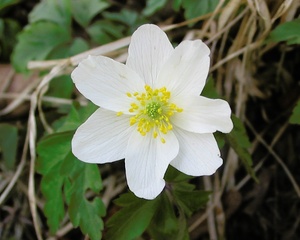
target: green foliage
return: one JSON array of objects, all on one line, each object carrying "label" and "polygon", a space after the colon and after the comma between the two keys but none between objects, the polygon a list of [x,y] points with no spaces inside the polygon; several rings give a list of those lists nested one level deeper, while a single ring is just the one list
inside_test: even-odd
[{"label": "green foliage", "polygon": [[16,70],[20,72],[25,72],[27,65],[28,61],[33,60],[41,60],[46,59],[51,52],[56,47],[62,44],[71,40],[70,33],[66,29],[59,25],[55,23],[49,22],[37,22],[27,26],[18,37],[18,43],[13,53],[12,58],[12,62]]},{"label": "green foliage", "polygon": [[83,233],[89,235],[91,239],[101,239],[101,232],[104,226],[101,218],[106,214],[105,206],[99,197],[95,197],[91,202],[85,196],[86,191],[90,190],[95,193],[98,193],[102,188],[102,184],[100,174],[97,165],[91,164],[87,164],[82,162],[77,159],[71,154],[65,160],[62,165],[61,169],[61,174],[70,179],[71,186],[68,192],[70,201],[68,202],[69,206],[68,211],[71,221],[74,227],[80,226]]},{"label": "green foliage", "polygon": [[271,32],[267,41],[268,42],[277,42],[286,41],[288,45],[295,44],[300,44],[300,30],[299,32],[300,26],[300,18],[296,19],[295,19],[289,22],[286,22],[278,26]]},{"label": "green foliage", "polygon": [[47,1],[42,1],[38,4],[34,8],[29,15],[29,22],[32,23],[40,21],[48,21],[59,24],[60,25],[67,28],[69,32],[70,31],[71,21],[71,4],[70,0],[45,0]]},{"label": "green foliage", "polygon": [[112,41],[116,39],[122,38],[123,34],[122,33],[124,30],[124,26],[115,24],[110,21],[106,20],[99,20],[90,25],[87,29],[87,31],[93,41],[98,44],[104,44]]},{"label": "green foliage", "polygon": [[97,165],[89,164],[84,163],[75,158],[71,151],[71,140],[75,129],[90,115],[95,106],[91,105],[87,108],[77,108],[73,105],[68,116],[59,121],[58,128],[58,132],[44,137],[38,144],[37,151],[38,155],[37,166],[37,171],[42,174],[41,189],[46,201],[44,210],[51,232],[56,232],[65,214],[64,199],[66,199],[66,203],[70,219],[74,227],[80,227],[83,233],[89,235],[92,240],[100,239],[103,226],[102,218],[105,214],[106,210],[104,205],[99,197],[94,197],[92,200],[85,197],[86,192],[92,192],[96,194],[102,189],[101,177]]},{"label": "green foliage", "polygon": [[201,94],[201,95],[209,98],[216,99],[220,98],[220,96],[217,92],[215,87],[213,78],[211,77],[209,77],[207,81]]},{"label": "green foliage", "polygon": [[15,164],[17,150],[18,142],[18,131],[16,127],[12,125],[3,123],[1,123],[0,126],[0,153],[2,153],[2,157],[4,165],[7,169],[11,170],[14,168]]},{"label": "green foliage", "polygon": [[[219,1],[217,0],[202,0],[198,1],[192,0],[181,0],[182,2],[182,6],[184,10],[184,15],[186,19],[189,19],[204,15],[205,14],[206,14],[213,11],[217,5]],[[177,4],[174,6],[178,6],[178,2]]]},{"label": "green foliage", "polygon": [[44,196],[46,200],[44,208],[44,212],[47,218],[47,222],[50,228],[50,231],[54,233],[58,230],[60,222],[63,218],[65,213],[64,209],[64,205],[62,191],[65,177],[60,175],[60,171],[62,163],[67,156],[69,152],[70,148],[70,142],[67,141],[72,137],[72,132],[67,132],[60,134],[54,134],[47,137],[40,141],[38,145],[37,152],[39,156],[37,160],[37,165],[36,169],[39,173],[43,175],[41,183],[41,189]]},{"label": "green foliage", "polygon": [[92,18],[98,13],[110,6],[110,5],[107,1],[101,0],[91,0],[87,1],[79,0],[73,0],[72,3],[72,12],[75,19],[82,27],[87,27]]},{"label": "green foliage", "polygon": [[170,200],[166,194],[162,194],[158,199],[159,203],[158,207],[149,227],[148,231],[153,239],[160,240],[168,239],[177,240],[184,240],[189,239],[188,234],[186,221],[185,217],[181,215],[178,219],[175,212],[175,209],[171,203]]},{"label": "green foliage", "polygon": [[241,160],[245,168],[250,175],[253,179],[257,180],[255,173],[252,167],[253,163],[252,158],[248,150],[251,146],[251,142],[250,142],[244,126],[240,119],[239,119],[234,115],[232,115],[232,118],[234,127],[232,131],[228,134],[226,134],[226,138],[229,142],[230,145],[234,150],[237,154]]},{"label": "green foliage", "polygon": [[[75,1],[67,0],[45,0],[36,5],[29,16],[29,20],[30,24],[25,27],[18,38],[18,43],[12,55],[12,62],[15,69],[19,72],[26,72],[27,63],[31,60],[41,60],[57,58],[65,58],[79,53],[85,51],[90,47],[90,43],[86,40],[80,37],[72,37],[76,35],[72,26],[72,17],[85,29],[82,30],[86,32],[86,28],[90,23],[94,16],[111,5],[107,1],[101,0],[85,1],[79,0]],[[101,27],[115,38],[119,38],[123,35],[110,25],[107,24]],[[99,35],[97,39],[101,39],[99,42],[103,43],[111,40],[103,37],[103,35]],[[95,30],[91,33],[96,33],[90,37],[95,40],[95,34],[99,34]],[[99,28],[99,25],[94,26]]]},{"label": "green foliage", "polygon": [[289,120],[290,123],[295,124],[300,124],[300,101],[299,99],[296,105],[293,110],[293,112]]},{"label": "green foliage", "polygon": [[173,5],[172,6],[175,11],[179,11],[180,7],[182,3],[182,0],[173,0]]},{"label": "green foliage", "polygon": [[2,61],[4,61],[8,60],[13,49],[16,43],[16,36],[19,32],[21,30],[19,25],[18,22],[12,19],[7,18],[5,19],[1,19],[0,17],[0,56]]},{"label": "green foliage", "polygon": [[136,197],[131,193],[123,194],[120,198],[115,201],[116,204],[123,207],[108,220],[107,225],[109,229],[106,236],[106,239],[111,240],[120,239],[125,240],[129,240],[134,239],[141,235],[149,225],[152,218],[158,206],[158,198],[152,201],[148,200],[141,199]]},{"label": "green foliage", "polygon": [[[62,98],[70,98],[74,88],[74,85],[70,77],[70,75],[63,75],[53,79],[50,83],[49,90],[47,91],[47,95],[50,96]],[[63,90],[63,91],[60,90],[64,89]]]},{"label": "green foliage", "polygon": [[210,192],[195,190],[195,186],[187,182],[191,177],[182,173],[170,166],[165,177],[167,185],[163,192],[155,199],[150,201],[138,198],[131,193],[121,195],[114,203],[122,208],[110,218],[107,223],[108,231],[104,239],[122,239],[126,240],[135,239],[141,235],[145,230],[150,234],[153,239],[162,240],[166,239],[183,240],[189,239],[187,227],[187,217],[190,217],[197,210],[204,207],[208,200]]},{"label": "green foliage", "polygon": [[168,0],[147,0],[147,2],[146,6],[143,11],[142,13],[146,16],[150,16],[154,13],[161,9],[166,5],[167,1]]},{"label": "green foliage", "polygon": [[118,26],[119,29],[122,25],[124,29],[123,31],[125,37],[126,36],[130,35],[141,25],[148,22],[146,18],[141,14],[140,14],[135,11],[126,9],[123,9],[119,12],[107,12],[109,11],[103,12],[104,19],[114,23],[114,27]]},{"label": "green foliage", "polygon": [[1,0],[0,5],[0,10],[1,10],[7,7],[15,4],[19,2],[21,0]]}]

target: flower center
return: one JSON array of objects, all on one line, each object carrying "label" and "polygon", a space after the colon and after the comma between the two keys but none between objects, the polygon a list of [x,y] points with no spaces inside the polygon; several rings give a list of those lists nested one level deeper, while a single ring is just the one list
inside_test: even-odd
[{"label": "flower center", "polygon": [[[154,138],[160,137],[161,142],[165,144],[165,140],[162,135],[167,133],[168,131],[172,130],[173,127],[170,121],[171,116],[175,113],[179,113],[183,111],[183,109],[178,107],[173,103],[168,102],[172,94],[165,87],[158,89],[153,89],[149,86],[145,84],[145,92],[141,93],[136,92],[132,93],[127,93],[127,96],[133,99],[133,101],[130,106],[129,112],[136,114],[130,118],[130,125],[137,125],[137,129],[143,137],[152,130]],[[119,113],[116,115],[120,115]]]}]

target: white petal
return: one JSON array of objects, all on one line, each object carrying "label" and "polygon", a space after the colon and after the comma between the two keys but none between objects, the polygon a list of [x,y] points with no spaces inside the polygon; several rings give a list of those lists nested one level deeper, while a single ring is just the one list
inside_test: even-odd
[{"label": "white petal", "polygon": [[178,141],[173,132],[169,132],[163,136],[166,141],[163,145],[158,136],[155,140],[150,133],[143,137],[137,130],[131,136],[127,150],[125,159],[126,175],[129,188],[136,196],[147,199],[154,199],[163,189],[165,185],[163,178],[167,168],[172,159],[174,159],[178,153],[179,148]]},{"label": "white petal", "polygon": [[171,92],[173,96],[180,94],[194,95],[198,96],[202,91],[205,84],[209,69],[210,61],[209,55],[210,51],[208,47],[200,40],[196,40],[194,41],[183,41],[177,46],[159,74],[159,76],[156,87],[159,88],[165,86]]},{"label": "white petal", "polygon": [[75,156],[82,161],[92,163],[104,163],[116,161],[124,158],[126,149],[131,132],[133,131],[129,124],[129,115],[116,116],[117,113],[100,108],[94,112],[77,130],[74,135],[72,141],[72,151]]},{"label": "white petal", "polygon": [[116,111],[116,112],[121,111],[128,113],[132,99],[125,94],[128,92],[132,93],[136,91],[144,91],[144,86],[145,84],[137,74],[125,65],[103,56],[89,56],[88,58],[82,61],[72,73],[71,76],[78,90],[87,98],[97,105],[109,110]]},{"label": "white petal", "polygon": [[153,86],[153,82],[157,80],[158,74],[161,68],[174,50],[167,36],[157,25],[147,24],[140,27],[133,33],[129,47],[128,52],[128,58],[126,64],[128,66],[138,73],[139,75],[148,85]]},{"label": "white petal", "polygon": [[179,142],[180,146],[179,152],[177,156],[170,164],[177,169],[182,172],[188,175],[194,176],[211,175],[221,166],[223,161],[220,157],[220,152],[217,144],[213,134],[201,134],[188,132],[180,129],[174,130]]},{"label": "white petal", "polygon": [[171,100],[179,107],[183,108],[183,112],[174,114],[171,119],[172,123],[179,127],[188,131],[199,133],[212,133],[218,130],[224,133],[227,133],[231,131],[233,127],[232,121],[230,117],[231,111],[229,104],[225,101],[220,99],[210,99],[200,96],[179,96]]}]

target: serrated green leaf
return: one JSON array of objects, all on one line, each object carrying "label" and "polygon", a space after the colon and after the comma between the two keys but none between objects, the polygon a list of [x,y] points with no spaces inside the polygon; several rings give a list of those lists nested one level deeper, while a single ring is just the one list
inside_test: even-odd
[{"label": "serrated green leaf", "polygon": [[300,124],[300,101],[299,99],[296,105],[293,110],[293,112],[289,120],[290,123],[295,124]]},{"label": "serrated green leaf", "polygon": [[89,164],[84,163],[75,158],[71,151],[71,141],[74,131],[51,134],[41,140],[38,145],[37,150],[39,156],[37,162],[37,171],[43,175],[41,184],[41,188],[46,200],[44,211],[51,231],[54,232],[58,229],[60,222],[64,215],[64,209],[63,192],[65,193],[66,201],[69,206],[68,211],[71,221],[75,227],[79,226],[84,234],[88,234],[92,240],[96,240],[101,238],[101,231],[103,228],[103,222],[101,218],[106,212],[105,207],[100,198],[96,197],[90,201],[85,196],[86,191],[92,191],[96,194],[101,190],[102,186],[100,174],[97,165]]},{"label": "serrated green leaf", "polygon": [[187,225],[182,223],[181,219],[176,217],[175,210],[172,203],[171,203],[166,194],[161,194],[159,197],[159,205],[149,227],[148,226],[148,231],[153,239],[158,240],[172,239],[173,240],[185,240],[190,238],[187,237]]},{"label": "serrated green leaf", "polygon": [[159,10],[163,8],[163,6],[165,6],[167,2],[167,0],[147,0],[146,6],[143,11],[143,15],[148,16],[150,16]]},{"label": "serrated green leaf", "polygon": [[98,107],[93,104],[94,103],[88,102],[90,103],[86,106],[77,106],[76,104],[72,104],[68,115],[58,120],[54,123],[54,128],[55,128],[57,132],[62,132],[67,131],[74,130],[80,126]]},{"label": "serrated green leaf", "polygon": [[49,173],[42,178],[41,185],[41,190],[46,200],[44,207],[44,212],[47,218],[47,223],[50,228],[50,233],[54,233],[59,229],[60,223],[63,218],[65,214],[64,204],[62,191],[64,182],[64,178],[58,175],[61,166],[61,162],[57,162],[51,169]]},{"label": "serrated green leaf", "polygon": [[44,0],[37,4],[31,12],[30,11],[29,18],[29,22],[32,23],[44,20],[46,21],[50,21],[58,24],[62,26],[66,29],[69,29],[71,25],[71,1],[69,0]]},{"label": "serrated green leaf", "polygon": [[2,153],[2,157],[4,165],[7,169],[12,170],[15,166],[16,156],[17,152],[18,138],[18,131],[17,127],[14,126],[9,124],[2,123],[1,125],[0,123],[0,153]]},{"label": "serrated green leaf", "polygon": [[101,239],[102,235],[101,233],[104,227],[103,221],[101,217],[105,216],[106,210],[104,205],[100,198],[96,197],[91,201],[88,201],[85,196],[86,190],[91,190],[95,193],[99,192],[102,188],[102,184],[99,171],[97,165],[93,164],[87,164],[79,161],[73,157],[66,159],[67,164],[62,166],[61,171],[68,175],[72,183],[72,187],[70,190],[71,195],[70,200],[69,208],[68,210],[71,221],[74,227],[80,226],[81,231],[85,234],[88,234],[92,240],[96,240]]},{"label": "serrated green leaf", "polygon": [[184,190],[181,188],[175,188],[173,192],[174,198],[179,207],[189,216],[191,216],[193,212],[201,208],[204,208],[206,204],[209,199],[210,192],[197,190]]},{"label": "serrated green leaf", "polygon": [[110,6],[110,5],[107,1],[103,0],[88,0],[90,1],[84,0],[73,0],[72,3],[72,10],[73,16],[78,23],[83,27],[87,27],[93,17],[100,12]]},{"label": "serrated green leaf", "polygon": [[234,115],[232,115],[233,126],[234,125],[233,129],[230,133],[225,135],[225,136],[228,141],[230,145],[237,154],[241,160],[245,168],[250,175],[253,179],[257,180],[255,173],[252,167],[253,161],[252,163],[252,158],[248,150],[251,146],[251,142],[250,142],[244,126],[242,122]]},{"label": "serrated green leaf", "polygon": [[65,29],[59,25],[54,23],[48,22],[38,22],[27,26],[20,34],[18,37],[18,42],[16,46],[12,55],[12,61],[13,65],[17,71],[22,72],[26,71],[28,61],[33,60],[41,60],[45,59],[52,50],[59,45],[69,41],[71,37],[69,32]]},{"label": "serrated green leaf", "polygon": [[62,190],[65,177],[60,174],[60,170],[63,162],[66,157],[70,154],[70,142],[74,132],[65,132],[63,133],[53,134],[46,137],[41,140],[38,144],[37,149],[38,156],[37,162],[36,169],[39,173],[43,175],[41,185],[41,189],[44,196],[46,200],[44,210],[47,220],[51,232],[56,232],[59,227],[60,222],[64,216],[65,213],[64,208]]},{"label": "serrated green leaf", "polygon": [[268,42],[277,42],[286,41],[288,45],[289,44],[300,44],[300,30],[299,32],[300,26],[300,18],[296,19],[295,19],[289,22],[286,22],[278,26],[271,32],[267,41]]},{"label": "serrated green leaf", "polygon": [[119,205],[124,207],[116,213],[109,219],[107,223],[108,231],[106,237],[107,240],[114,240],[118,239],[127,240],[131,240],[136,238],[144,232],[148,226],[158,206],[158,198],[151,200],[146,200],[135,197],[130,193],[123,194],[116,202]]},{"label": "serrated green leaf", "polygon": [[184,9],[184,15],[186,19],[189,19],[204,15],[213,11],[217,5],[219,1],[217,0],[202,0],[198,1],[192,0],[182,0],[182,6]]}]

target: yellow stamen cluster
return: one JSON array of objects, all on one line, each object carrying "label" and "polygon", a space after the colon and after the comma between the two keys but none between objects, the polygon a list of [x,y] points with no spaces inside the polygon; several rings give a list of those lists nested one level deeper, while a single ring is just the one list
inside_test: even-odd
[{"label": "yellow stamen cluster", "polygon": [[144,136],[153,129],[153,137],[157,138],[159,134],[162,143],[165,143],[165,139],[161,135],[160,133],[165,134],[173,128],[169,118],[177,112],[179,113],[183,111],[183,109],[179,108],[173,103],[169,103],[169,101],[171,94],[165,87],[158,89],[153,89],[147,85],[145,87],[145,92],[141,93],[136,92],[134,93],[127,93],[127,96],[133,99],[133,101],[130,106],[129,112],[137,114],[130,118],[130,126],[137,124],[137,129],[143,137]]}]

